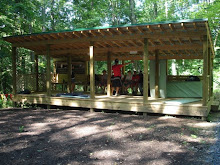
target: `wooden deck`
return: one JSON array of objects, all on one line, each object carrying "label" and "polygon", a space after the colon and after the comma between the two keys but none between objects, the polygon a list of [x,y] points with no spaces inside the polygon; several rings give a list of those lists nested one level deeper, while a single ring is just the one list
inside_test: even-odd
[{"label": "wooden deck", "polygon": [[181,98],[154,99],[149,97],[149,101],[143,105],[143,96],[134,96],[122,95],[117,97],[113,96],[109,97],[105,95],[100,95],[96,96],[94,100],[92,99],[69,98],[67,97],[48,97],[44,94],[20,94],[15,96],[14,101],[17,102],[25,102],[33,104],[41,104],[61,106],[80,107],[86,108],[103,109],[116,110],[129,111],[149,113],[155,113],[173,115],[197,116],[201,117],[205,117],[209,114],[210,106],[202,106],[202,100],[195,102],[188,103],[182,104],[170,102],[168,101],[176,100]]}]

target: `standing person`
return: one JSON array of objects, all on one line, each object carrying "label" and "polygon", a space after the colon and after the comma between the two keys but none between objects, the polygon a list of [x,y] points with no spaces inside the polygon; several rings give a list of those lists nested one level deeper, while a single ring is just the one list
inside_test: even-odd
[{"label": "standing person", "polygon": [[142,96],[143,94],[143,74],[141,70],[139,73],[139,89],[141,93]]},{"label": "standing person", "polygon": [[113,91],[116,90],[115,96],[116,96],[120,95],[118,94],[119,90],[122,85],[121,80],[121,69],[122,67],[131,63],[133,63],[133,61],[130,62],[122,65],[123,64],[118,64],[119,60],[117,59],[115,59],[115,65],[112,66],[112,70],[113,70],[114,77],[112,85],[112,93],[113,95]]},{"label": "standing person", "polygon": [[106,74],[106,70],[103,70],[102,74],[103,72],[103,74],[101,78],[100,86],[102,90],[102,91],[104,95],[105,89],[107,86],[107,79],[108,75]]},{"label": "standing person", "polygon": [[124,91],[122,91],[126,94],[128,94],[128,90],[127,92],[128,88],[130,88],[132,83],[132,74],[130,70],[128,71],[123,84]]},{"label": "standing person", "polygon": [[72,65],[71,78],[71,93],[73,93],[75,89],[75,77],[74,70],[74,66]]},{"label": "standing person", "polygon": [[137,95],[137,92],[140,78],[136,71],[133,72],[132,81],[132,93],[133,95]]}]

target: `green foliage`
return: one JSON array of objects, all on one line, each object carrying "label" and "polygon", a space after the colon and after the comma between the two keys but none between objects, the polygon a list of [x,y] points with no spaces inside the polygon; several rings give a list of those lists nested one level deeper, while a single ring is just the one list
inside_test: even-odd
[{"label": "green foliage", "polygon": [[6,99],[2,99],[4,100],[0,99],[0,108],[6,108],[13,107],[13,103],[12,100]]},{"label": "green foliage", "polygon": [[20,133],[24,132],[24,126],[19,126],[19,131]]},{"label": "green foliage", "polygon": [[[176,60],[176,65],[177,75],[191,75],[200,76],[202,75],[203,67],[203,62],[202,60],[194,59],[196,60],[192,60],[186,59],[188,60],[181,59],[183,60]],[[168,60],[168,75],[172,75],[172,68],[171,66],[173,62],[172,60]]]}]

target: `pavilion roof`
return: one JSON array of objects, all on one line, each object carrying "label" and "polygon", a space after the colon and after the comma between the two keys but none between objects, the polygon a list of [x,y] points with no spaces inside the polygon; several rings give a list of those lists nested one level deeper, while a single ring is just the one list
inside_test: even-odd
[{"label": "pavilion roof", "polygon": [[102,27],[97,27],[84,29],[64,30],[66,31],[46,32],[4,37],[4,40],[12,43],[12,46],[19,47],[23,47],[31,50],[39,55],[43,55],[47,54],[48,45],[50,45],[50,53],[51,57],[56,58],[70,56],[74,59],[84,61],[89,59],[89,45],[94,45],[95,60],[106,60],[107,52],[111,52],[113,58],[128,60],[142,59],[144,47],[144,38],[147,38],[149,42],[148,46],[149,52],[149,59],[154,59],[155,50],[159,50],[159,59],[203,59],[203,42],[206,38],[208,41],[208,47],[210,47],[214,57],[214,51],[209,27],[207,19],[196,19],[194,20],[187,20],[171,21],[152,23],[148,23],[116,26]]}]

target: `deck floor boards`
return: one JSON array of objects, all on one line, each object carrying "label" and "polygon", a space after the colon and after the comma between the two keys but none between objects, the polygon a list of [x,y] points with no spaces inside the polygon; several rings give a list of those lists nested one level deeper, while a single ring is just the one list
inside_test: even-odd
[{"label": "deck floor boards", "polygon": [[89,98],[83,99],[79,98],[61,97],[48,97],[43,93],[36,93],[32,94],[26,94],[16,95],[14,102],[27,102],[35,104],[44,104],[62,106],[79,107],[99,109],[121,110],[126,111],[131,111],[151,113],[157,113],[175,115],[198,116],[207,116],[209,112],[208,106],[202,106],[202,101],[201,99],[195,102],[180,104],[176,105],[170,102],[181,99],[182,98],[165,98],[167,99],[159,98],[157,99],[149,97],[148,102],[143,104],[143,96],[134,96],[128,95],[112,96],[108,97],[107,95],[96,95],[94,100]]}]

